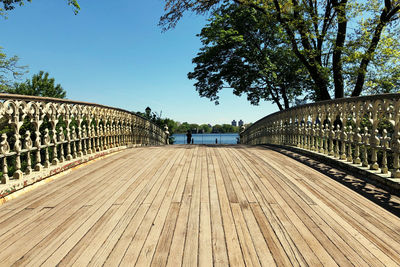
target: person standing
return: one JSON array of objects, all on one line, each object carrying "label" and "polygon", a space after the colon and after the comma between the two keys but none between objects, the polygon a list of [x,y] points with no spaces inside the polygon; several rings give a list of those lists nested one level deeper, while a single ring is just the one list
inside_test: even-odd
[{"label": "person standing", "polygon": [[192,137],[191,130],[188,130],[186,135],[187,137],[187,144],[190,144],[192,139]]}]

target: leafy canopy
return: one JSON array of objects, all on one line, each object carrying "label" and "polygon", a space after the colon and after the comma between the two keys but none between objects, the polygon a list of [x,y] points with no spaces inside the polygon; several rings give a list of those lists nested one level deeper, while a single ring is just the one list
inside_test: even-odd
[{"label": "leafy canopy", "polygon": [[[293,52],[307,70],[316,86],[315,96],[317,100],[330,99],[333,91],[335,98],[344,97],[346,93],[352,96],[359,96],[364,89],[376,91],[377,85],[393,74],[397,78],[399,38],[399,19],[400,2],[396,0],[387,0],[383,1],[373,0],[362,1],[358,0],[268,0],[264,1],[252,0],[204,0],[200,1],[192,0],[165,0],[165,13],[160,20],[160,25],[166,30],[174,27],[186,12],[193,12],[197,14],[208,14],[223,4],[228,2],[250,7],[265,15],[273,13],[281,30],[285,35],[287,43],[291,46]],[[391,81],[383,85],[385,91],[399,90],[396,79],[391,79]],[[384,66],[383,62],[390,62],[390,66]]]},{"label": "leafy canopy", "polygon": [[[5,12],[8,11],[15,9],[16,6],[23,6],[25,2],[24,0],[0,0],[0,14],[4,16],[5,16]],[[73,10],[76,15],[79,12],[80,8],[80,7],[77,0],[67,0],[67,4],[73,7]],[[30,2],[33,0],[26,0],[26,2]]]},{"label": "leafy canopy", "polygon": [[26,66],[19,66],[18,63],[19,57],[15,56],[8,58],[6,54],[3,52],[1,46],[0,49],[0,92],[2,92],[12,85],[12,81],[18,79],[20,79],[26,72]]},{"label": "leafy canopy", "polygon": [[39,73],[34,75],[31,79],[27,79],[24,83],[16,83],[12,88],[8,88],[5,92],[9,93],[27,95],[48,97],[59,98],[66,98],[66,91],[62,88],[60,84],[55,84],[55,78],[49,78],[49,73],[41,71]]},{"label": "leafy canopy", "polygon": [[313,89],[313,85],[307,71],[293,53],[289,45],[287,45],[274,17],[262,14],[249,7],[233,4],[229,5],[223,5],[213,13],[207,25],[203,28],[200,35],[203,46],[197,56],[192,60],[196,66],[194,70],[188,74],[188,79],[196,79],[195,87],[200,96],[208,98],[218,104],[218,92],[227,87],[233,88],[233,93],[237,95],[247,94],[248,100],[256,106],[260,100],[273,101],[282,110],[289,107],[291,102],[294,102],[296,98]]}]

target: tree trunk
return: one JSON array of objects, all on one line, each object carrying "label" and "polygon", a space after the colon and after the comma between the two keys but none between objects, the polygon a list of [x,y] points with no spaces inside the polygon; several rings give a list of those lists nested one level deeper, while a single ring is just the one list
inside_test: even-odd
[{"label": "tree trunk", "polygon": [[341,58],[343,50],[346,37],[347,23],[346,12],[346,8],[347,0],[343,0],[343,2],[339,3],[336,1],[334,1],[334,7],[337,13],[338,19],[338,29],[335,46],[334,48],[332,60],[333,74],[335,90],[335,99],[342,98],[344,97],[344,86],[342,70],[342,62]]},{"label": "tree trunk", "polygon": [[351,95],[352,96],[358,96],[361,94],[365,80],[368,65],[372,59],[375,51],[378,45],[384,28],[391,19],[399,10],[400,6],[398,5],[392,8],[390,1],[385,1],[385,6],[380,17],[380,21],[376,27],[374,34],[369,47],[365,53],[360,65],[356,82],[355,87]]}]

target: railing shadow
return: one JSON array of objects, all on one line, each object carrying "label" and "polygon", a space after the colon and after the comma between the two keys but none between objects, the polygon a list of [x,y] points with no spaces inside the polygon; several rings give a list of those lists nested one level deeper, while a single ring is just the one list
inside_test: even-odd
[{"label": "railing shadow", "polygon": [[273,146],[263,145],[262,148],[266,149],[270,149],[289,157],[321,173],[342,184],[365,197],[400,218],[400,198],[384,189],[378,187],[356,174],[351,174],[336,166],[332,166],[327,163],[323,163],[307,156],[302,155],[296,152],[291,151],[289,147],[288,149]]}]

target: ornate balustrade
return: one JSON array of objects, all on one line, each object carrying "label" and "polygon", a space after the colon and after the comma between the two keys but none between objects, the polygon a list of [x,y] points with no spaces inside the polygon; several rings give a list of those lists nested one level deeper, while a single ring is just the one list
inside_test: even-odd
[{"label": "ornate balustrade", "polygon": [[5,94],[0,94],[0,121],[1,141],[0,145],[1,179],[2,186],[0,190],[0,196],[8,193],[45,177],[86,161],[129,146],[160,145],[166,144],[168,139],[168,133],[149,121],[133,113],[124,110],[96,104],[59,99]]},{"label": "ornate balustrade", "polygon": [[300,106],[272,114],[261,119],[241,133],[241,143],[248,144],[272,144],[298,147],[302,149],[325,155],[340,161],[345,161],[360,168],[369,169],[373,172],[396,178],[400,178],[400,94],[386,94],[371,96],[339,99]]}]

